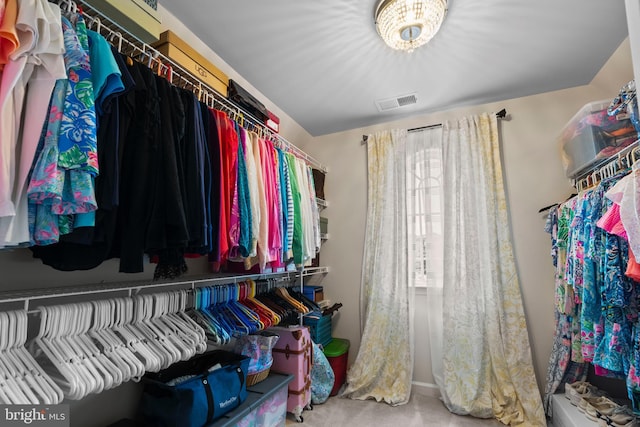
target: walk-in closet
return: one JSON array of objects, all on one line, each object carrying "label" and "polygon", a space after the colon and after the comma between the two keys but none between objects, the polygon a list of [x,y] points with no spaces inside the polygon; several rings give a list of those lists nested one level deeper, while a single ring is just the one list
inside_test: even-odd
[{"label": "walk-in closet", "polygon": [[587,0],[506,5],[498,0],[365,0],[354,2],[225,2],[162,0],[0,0],[0,425],[99,427],[353,425],[570,427],[640,425],[640,335],[638,325],[640,206],[637,202],[640,125],[635,81],[640,74],[640,3]]}]

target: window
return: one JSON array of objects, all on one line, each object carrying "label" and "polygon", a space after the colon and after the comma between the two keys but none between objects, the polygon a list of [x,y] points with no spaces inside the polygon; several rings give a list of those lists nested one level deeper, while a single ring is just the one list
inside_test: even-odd
[{"label": "window", "polygon": [[442,287],[443,271],[443,242],[442,205],[442,151],[439,144],[435,143],[437,135],[424,135],[423,132],[441,132],[441,130],[430,130],[409,135],[410,141],[407,159],[407,187],[408,195],[407,202],[409,257],[412,273],[411,284],[415,287]]}]

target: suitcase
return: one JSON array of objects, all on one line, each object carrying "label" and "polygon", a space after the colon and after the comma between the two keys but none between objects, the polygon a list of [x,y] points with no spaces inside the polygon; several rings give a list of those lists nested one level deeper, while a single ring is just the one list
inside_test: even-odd
[{"label": "suitcase", "polygon": [[312,347],[309,329],[305,326],[296,326],[292,327],[275,327],[268,329],[280,336],[272,351],[273,358],[272,371],[295,375],[288,387],[287,412],[293,413],[299,423],[303,421],[301,414],[304,409],[311,409],[311,385]]}]

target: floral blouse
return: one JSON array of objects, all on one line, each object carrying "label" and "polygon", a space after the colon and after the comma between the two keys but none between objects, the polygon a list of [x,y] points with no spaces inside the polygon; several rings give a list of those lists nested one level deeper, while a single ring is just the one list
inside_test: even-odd
[{"label": "floral blouse", "polygon": [[97,209],[94,186],[94,178],[98,173],[96,122],[88,49],[87,30],[82,17],[77,15],[75,29],[67,18],[62,17],[62,24],[65,46],[65,62],[69,80],[58,80],[54,89],[50,104],[48,120],[45,124],[38,154],[32,172],[28,191],[31,240],[33,244],[44,245],[56,243],[60,235],[69,233],[73,230],[74,214],[93,212]]}]

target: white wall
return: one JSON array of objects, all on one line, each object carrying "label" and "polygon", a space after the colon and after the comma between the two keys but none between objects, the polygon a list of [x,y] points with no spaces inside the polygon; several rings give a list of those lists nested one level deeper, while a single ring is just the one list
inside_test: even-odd
[{"label": "white wall", "polygon": [[636,82],[640,81],[640,0],[625,0],[625,8],[627,20],[627,27],[629,32],[629,36],[632,56],[634,67],[634,73]]},{"label": "white wall", "polygon": [[[321,255],[322,264],[330,266],[331,272],[324,281],[325,295],[344,304],[340,317],[335,323],[334,336],[351,340],[350,362],[354,361],[360,341],[359,293],[366,213],[366,147],[361,144],[362,135],[382,129],[408,128],[437,123],[487,111],[494,112],[505,107],[512,120],[500,122],[504,171],[514,245],[535,369],[539,386],[544,386],[554,327],[553,305],[554,295],[553,270],[549,254],[550,244],[549,236],[544,232],[545,215],[537,213],[539,209],[567,198],[573,190],[563,171],[556,137],[563,126],[585,104],[592,101],[613,98],[621,86],[633,78],[628,41],[624,41],[590,85],[490,104],[425,115],[365,128],[360,128],[315,138],[303,148],[329,167],[325,188],[326,197],[332,204],[322,213],[329,218],[330,240],[324,244]],[[429,369],[419,366],[416,370],[415,381],[433,382]],[[415,344],[424,353],[416,355],[416,364],[426,364],[428,357],[424,341]]]}]

